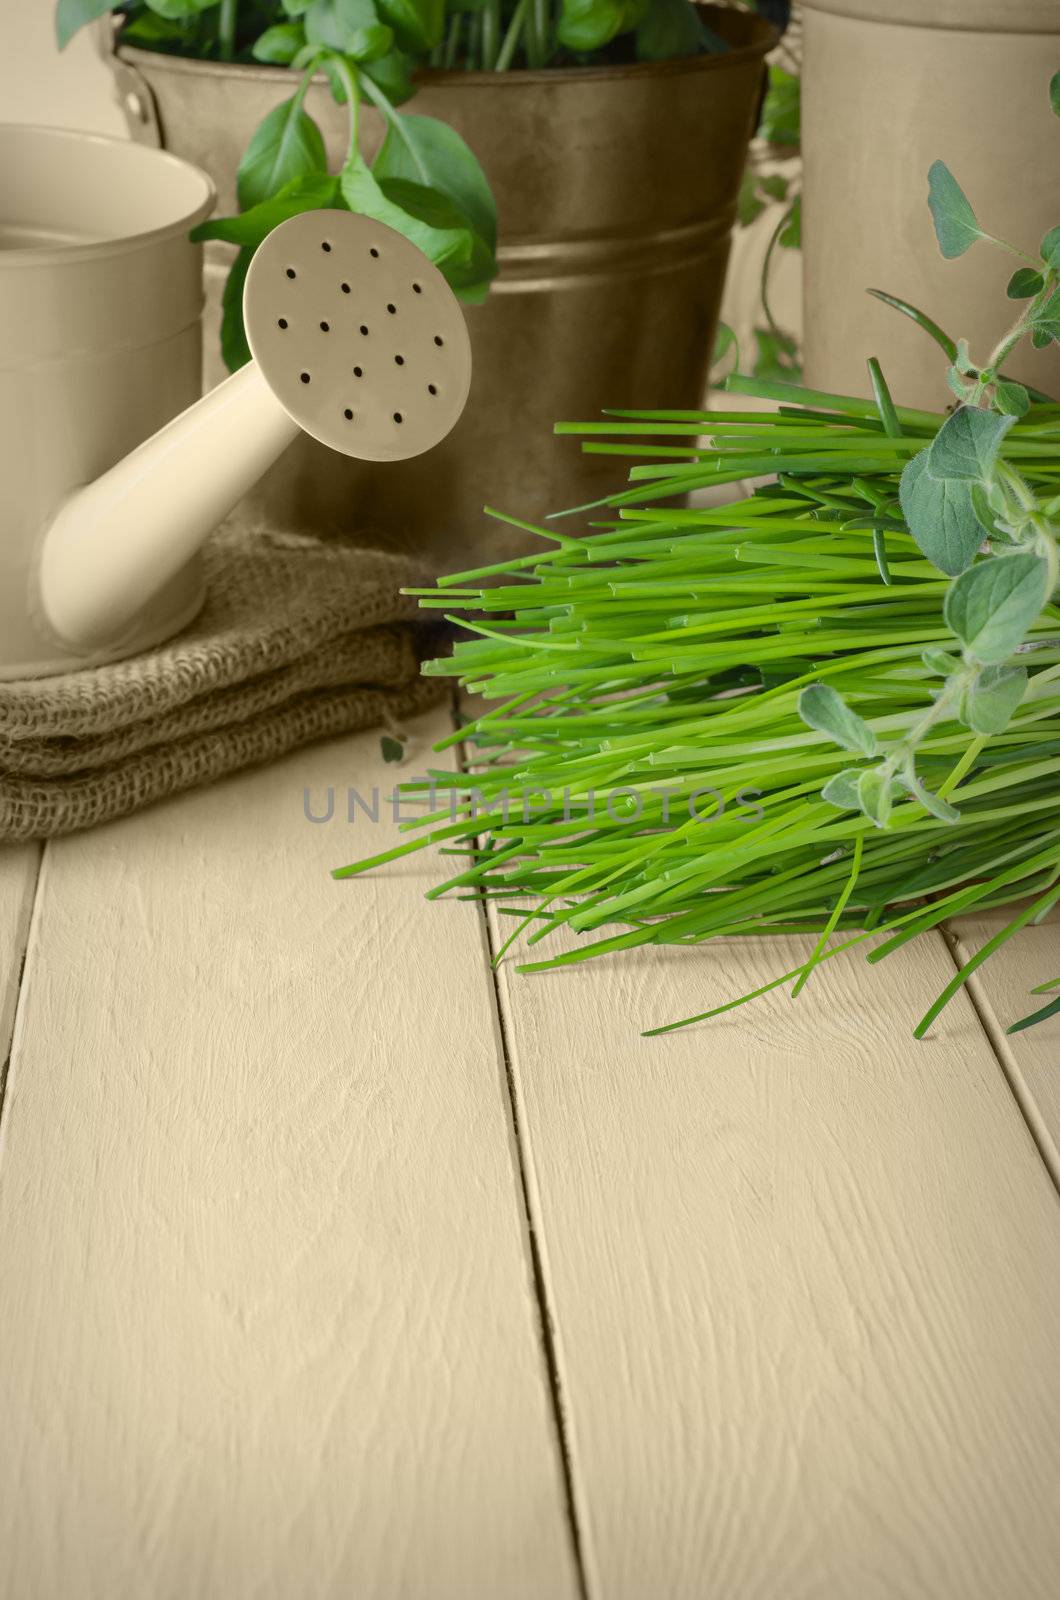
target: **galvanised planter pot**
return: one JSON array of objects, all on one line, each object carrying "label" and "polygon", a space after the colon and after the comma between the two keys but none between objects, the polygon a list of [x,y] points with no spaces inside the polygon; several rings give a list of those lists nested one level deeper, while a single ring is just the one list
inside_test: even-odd
[{"label": "galvanised planter pot", "polygon": [[[522,535],[482,517],[484,501],[528,519],[605,494],[622,480],[622,466],[613,459],[587,456],[551,433],[555,420],[594,417],[604,406],[695,407],[704,391],[747,146],[755,125],[773,29],[753,14],[705,6],[710,25],[732,44],[728,53],[660,64],[497,74],[424,71],[411,108],[453,125],[479,157],[497,197],[500,221],[499,274],[484,305],[466,308],[475,365],[470,403],[452,436],[428,457],[387,476],[355,462],[337,461],[308,439],[298,441],[256,490],[255,506],[269,521],[290,528],[374,533],[392,545],[425,554],[440,570],[506,556],[523,547]],[[221,212],[235,210],[235,169],[252,132],[266,112],[293,92],[293,77],[281,68],[206,63],[118,45],[113,65],[132,135],[161,144],[206,169],[217,185]],[[321,127],[333,166],[343,159],[348,128],[323,79],[310,89],[305,107]],[[218,301],[230,251],[215,245],[208,250],[207,382],[221,377],[217,335]],[[382,118],[366,106],[362,126],[368,154],[382,138]]]}]

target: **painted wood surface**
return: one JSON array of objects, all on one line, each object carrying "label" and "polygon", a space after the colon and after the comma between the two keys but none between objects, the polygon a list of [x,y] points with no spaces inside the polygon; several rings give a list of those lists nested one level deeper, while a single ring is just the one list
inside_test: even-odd
[{"label": "painted wood surface", "polygon": [[326,784],[392,787],[376,734],[330,744],[48,849],[4,1114],[0,1191],[0,1591],[6,1600],[363,1600],[574,1597],[577,1583],[493,999],[478,909],[453,902],[423,916],[426,864],[400,864],[370,882],[334,884],[326,869],[394,837],[393,827],[314,826],[303,819],[303,785],[321,807]]},{"label": "painted wood surface", "polygon": [[[995,951],[971,979],[971,993],[1017,1098],[1060,1188],[1060,1014],[1014,1036],[1006,1033],[1009,1026],[1048,1003],[1050,994],[1033,995],[1033,988],[1060,978],[1060,907],[1042,924],[1026,927]],[[1006,918],[997,911],[986,916],[959,920],[954,926],[956,959],[965,964],[1005,924]]]},{"label": "painted wood surface", "polygon": [[40,864],[41,849],[37,844],[0,849],[0,1112],[3,1100],[3,1084],[15,1020],[17,1002]]},{"label": "painted wood surface", "polygon": [[717,951],[657,953],[523,978],[503,968],[500,984],[533,1210],[557,1325],[557,1351],[590,1592],[607,1599],[766,1600],[1053,1600],[1060,1568],[1060,1410],[1060,1201],[969,1001],[958,997],[931,1041],[916,1045],[908,1030],[954,970],[941,936],[868,971],[857,961],[828,962],[794,1003],[783,992],[712,1023],[664,1039],[642,1040],[637,1029],[716,1004],[794,965],[809,943],[740,941]]}]

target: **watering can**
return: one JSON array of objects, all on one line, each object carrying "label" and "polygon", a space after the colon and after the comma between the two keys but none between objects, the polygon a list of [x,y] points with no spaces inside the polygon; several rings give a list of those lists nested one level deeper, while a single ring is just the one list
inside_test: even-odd
[{"label": "watering can", "polygon": [[254,253],[243,291],[244,322],[253,359],[201,399],[201,260],[187,235],[214,207],[214,190],[204,173],[171,155],[122,141],[52,129],[0,127],[0,679],[59,673],[133,654],[175,633],[193,618],[204,597],[199,546],[301,430],[350,457],[394,464],[424,452],[445,437],[462,413],[470,383],[470,346],[461,310],[440,272],[407,238],[366,218],[339,211],[307,212],[279,224]]}]

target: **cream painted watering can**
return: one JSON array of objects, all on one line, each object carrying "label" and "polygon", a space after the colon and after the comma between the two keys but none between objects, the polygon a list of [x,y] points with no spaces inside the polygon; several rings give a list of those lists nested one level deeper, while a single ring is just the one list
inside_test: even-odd
[{"label": "cream painted watering can", "polygon": [[194,616],[204,596],[198,552],[203,540],[301,430],[349,456],[398,462],[430,449],[450,431],[463,410],[470,383],[470,346],[460,307],[436,267],[404,237],[367,219],[338,211],[304,213],[277,227],[255,253],[244,290],[244,319],[254,360],[200,399],[201,260],[188,232],[213,209],[213,187],[204,173],[171,155],[122,141],[50,129],[0,126],[0,679],[49,674],[127,656],[178,631]]}]

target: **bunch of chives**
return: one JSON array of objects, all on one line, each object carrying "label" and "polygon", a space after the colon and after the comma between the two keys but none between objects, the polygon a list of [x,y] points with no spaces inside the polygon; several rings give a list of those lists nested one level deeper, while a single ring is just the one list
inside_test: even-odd
[{"label": "bunch of chives", "polygon": [[[982,958],[1060,898],[1060,608],[1046,607],[1021,654],[1031,676],[1025,700],[1005,733],[985,740],[954,720],[937,723],[917,757],[925,783],[960,808],[959,822],[940,823],[911,798],[897,805],[887,829],[821,801],[820,790],[851,758],[798,718],[798,693],[810,683],[831,683],[880,736],[900,736],[931,702],[933,677],[920,659],[925,648],[953,646],[941,614],[947,580],[923,558],[903,522],[896,491],[903,464],[939,430],[942,415],[899,408],[901,437],[890,437],[871,402],[738,379],[732,386],[780,403],[776,411],[610,413],[608,422],[564,425],[557,431],[586,435],[588,451],[637,457],[628,488],[590,509],[603,515],[582,534],[533,527],[543,551],[454,576],[416,594],[466,630],[450,658],[426,664],[427,673],[454,676],[490,708],[438,746],[463,742],[472,768],[462,776],[439,770],[404,789],[426,805],[402,846],[336,871],[348,877],[433,843],[458,856],[458,869],[431,893],[462,892],[496,902],[528,949],[518,971],[535,972],[646,944],[692,945],[739,934],[816,933],[811,959],[766,987],[803,984],[818,962],[871,938],[871,962],[955,914],[1032,898],[946,988],[915,1030],[922,1034]],[[1007,435],[1002,453],[1043,496],[1060,491],[1060,406],[1037,404]],[[765,478],[750,498],[723,507],[687,505],[689,490]],[[582,938],[549,955],[548,937],[564,927]],[[716,1013],[666,1022],[657,1033]]]}]

